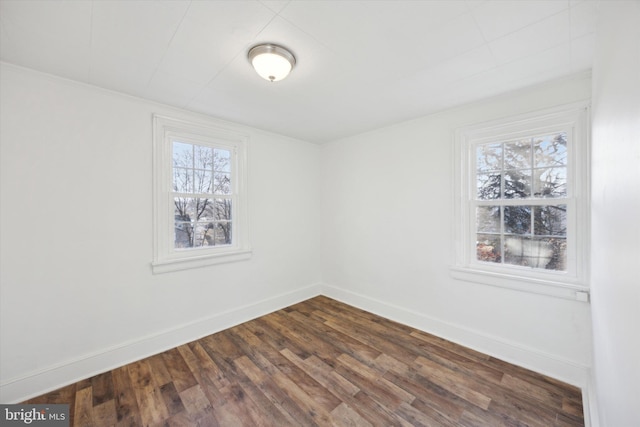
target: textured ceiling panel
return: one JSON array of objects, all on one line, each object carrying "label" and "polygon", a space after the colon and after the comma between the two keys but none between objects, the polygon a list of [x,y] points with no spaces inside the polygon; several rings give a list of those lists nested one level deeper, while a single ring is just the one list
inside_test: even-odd
[{"label": "textured ceiling panel", "polygon": [[[0,60],[26,67],[313,142],[325,142],[549,80],[591,68],[595,14],[593,1],[558,0],[444,1],[284,1],[134,0],[124,1],[0,0]],[[248,49],[258,42],[275,42],[291,48],[299,62],[288,79],[271,84],[255,75],[246,57]]]}]

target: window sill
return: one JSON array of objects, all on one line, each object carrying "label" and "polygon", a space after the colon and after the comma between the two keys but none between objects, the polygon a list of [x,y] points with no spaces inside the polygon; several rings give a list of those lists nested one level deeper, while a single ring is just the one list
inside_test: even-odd
[{"label": "window sill", "polygon": [[583,285],[562,282],[530,277],[525,277],[465,267],[456,267],[450,267],[450,274],[455,279],[497,287],[560,298],[588,303],[590,295],[589,288]]},{"label": "window sill", "polygon": [[193,256],[186,258],[173,259],[156,261],[151,263],[153,273],[158,274],[213,265],[248,260],[252,255],[252,251],[248,249],[246,250],[240,250],[229,252],[199,256]]}]

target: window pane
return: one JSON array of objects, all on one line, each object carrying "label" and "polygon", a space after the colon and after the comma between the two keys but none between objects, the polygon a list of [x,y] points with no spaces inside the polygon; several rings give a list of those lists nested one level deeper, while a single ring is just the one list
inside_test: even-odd
[{"label": "window pane", "polygon": [[227,245],[231,244],[231,222],[220,223],[210,222],[200,222],[195,225],[193,236],[194,243],[193,247],[207,247],[212,246]]},{"label": "window pane", "polygon": [[477,172],[485,172],[498,170],[502,170],[502,144],[498,143],[499,144],[486,144],[477,146],[476,151],[476,156]]},{"label": "window pane", "polygon": [[214,149],[214,170],[217,172],[231,172],[231,152],[228,150],[218,149]]},{"label": "window pane", "polygon": [[194,145],[194,168],[199,169],[203,169],[211,171],[213,168],[213,148],[198,145]]},{"label": "window pane", "polygon": [[194,172],[194,180],[195,188],[194,192],[199,193],[212,193],[212,189],[213,185],[212,180],[212,172],[207,170],[203,170],[196,169]]},{"label": "window pane", "polygon": [[231,233],[232,229],[231,222],[222,222],[216,224],[214,231],[214,235],[215,245],[228,245],[232,243],[232,238]]},{"label": "window pane", "polygon": [[506,143],[504,145],[504,169],[516,169],[531,168],[531,140],[526,140],[524,141],[518,141]]},{"label": "window pane", "polygon": [[492,200],[499,199],[501,195],[501,174],[497,173],[498,174],[477,174],[477,200]]},{"label": "window pane", "polygon": [[214,193],[222,195],[231,195],[231,178],[229,173],[214,173]]},{"label": "window pane", "polygon": [[[174,197],[174,248],[179,249],[204,247],[231,244],[232,216],[232,200],[224,198]],[[173,142],[173,191],[180,193],[189,193],[231,195],[231,151],[192,144]]]},{"label": "window pane", "polygon": [[482,234],[477,234],[476,245],[476,254],[479,261],[501,263],[501,254],[500,247],[501,249],[500,236],[498,235]]},{"label": "window pane", "polygon": [[[202,198],[188,198],[178,197],[174,199],[174,216],[176,225],[175,228],[182,230],[179,234],[176,230],[176,247],[190,247],[197,246],[201,241],[203,232],[199,231],[200,242],[195,238],[191,228],[187,229],[185,227],[189,224],[194,228],[196,223],[206,221],[213,221],[213,200]],[[178,244],[179,241],[183,243],[188,236],[188,245],[184,246],[182,243]]]},{"label": "window pane", "polygon": [[535,238],[520,236],[505,236],[504,261],[507,264],[562,271],[566,269],[566,239],[544,238]]},{"label": "window pane", "polygon": [[531,174],[530,170],[509,170],[504,173],[505,178],[504,199],[516,199],[529,198],[531,194]]},{"label": "window pane", "polygon": [[192,222],[192,211],[190,205],[190,198],[183,198],[179,197],[174,199],[174,216],[176,221],[188,222]]},{"label": "window pane", "polygon": [[504,232],[507,234],[531,234],[531,206],[504,206]]},{"label": "window pane", "polygon": [[534,162],[536,167],[553,166],[563,166],[567,164],[567,134],[563,132],[556,134],[548,135],[540,137],[536,137],[534,141]]},{"label": "window pane", "polygon": [[545,267],[546,269],[558,271],[567,271],[567,242],[565,238],[544,238],[546,239],[541,239],[551,246],[553,250],[553,255],[549,263]]},{"label": "window pane", "polygon": [[[198,247],[209,246],[207,237],[207,233],[209,229],[209,223],[197,222],[194,228],[193,247],[197,248]],[[210,235],[208,239],[211,239]]]},{"label": "window pane", "polygon": [[174,198],[175,233],[175,249],[192,248],[231,244],[232,240],[231,234],[232,200],[228,199],[184,198]]},{"label": "window pane", "polygon": [[193,229],[191,223],[185,222],[176,221],[174,229],[174,246],[176,249],[189,248],[193,246]]},{"label": "window pane", "polygon": [[174,167],[173,172],[173,190],[177,192],[186,193],[191,193],[193,190],[193,182],[192,169],[183,168],[179,167]]},{"label": "window pane", "polygon": [[500,216],[500,206],[482,206],[476,208],[477,232],[499,233],[501,221]]},{"label": "window pane", "polygon": [[534,196],[539,197],[546,198],[567,197],[567,172],[566,167],[557,167],[555,168],[538,169],[534,170],[535,175],[534,182]]},{"label": "window pane", "polygon": [[173,152],[173,165],[178,167],[182,167],[193,168],[193,145],[177,142],[173,142],[172,146]]},{"label": "window pane", "polygon": [[213,199],[203,198],[193,198],[194,204],[194,211],[195,217],[197,221],[213,221],[215,215],[214,212],[214,206]]},{"label": "window pane", "polygon": [[567,205],[558,205],[556,206],[544,206],[534,207],[534,234],[540,236],[566,236],[567,220]]},{"label": "window pane", "polygon": [[230,221],[232,218],[232,210],[231,212],[232,205],[232,201],[229,199],[216,199],[214,205],[214,219],[219,221],[222,220]]}]

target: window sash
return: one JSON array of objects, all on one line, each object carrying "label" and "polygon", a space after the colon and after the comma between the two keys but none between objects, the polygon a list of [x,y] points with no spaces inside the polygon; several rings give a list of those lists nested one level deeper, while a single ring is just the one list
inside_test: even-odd
[{"label": "window sash", "polygon": [[[232,207],[230,223],[231,221],[231,243],[227,245],[216,245],[184,248],[176,247],[175,242],[169,246],[169,256],[182,256],[187,251],[198,251],[202,252],[213,251],[218,252],[224,247],[234,247],[236,232],[238,232],[237,225],[236,203],[238,198],[236,189],[237,165],[237,151],[235,146],[222,143],[216,143],[201,138],[185,136],[169,136],[167,144],[171,151],[171,173],[169,177],[172,181],[168,184],[169,192],[168,208],[170,212],[170,218],[174,218],[174,204],[176,198],[201,199],[224,199],[231,200]],[[230,172],[222,171],[219,173],[228,173],[230,176],[230,186],[231,194],[219,194],[214,192],[213,187],[211,192],[204,193],[190,192],[178,192],[173,189],[173,180],[175,167],[173,163],[173,143],[178,143],[189,144],[193,146],[204,147],[214,150],[222,150],[230,152]],[[175,228],[176,220],[167,222],[169,236],[175,234]],[[195,155],[192,159],[192,164],[185,168],[193,172],[201,169],[195,167]],[[213,181],[215,172],[215,164],[212,163],[211,170]],[[214,223],[222,222],[215,219]],[[199,221],[195,220],[196,225]]]},{"label": "window sash", "polygon": [[[463,280],[563,297],[576,294],[566,289],[587,289],[588,271],[588,202],[589,194],[588,175],[589,153],[588,116],[589,107],[586,101],[509,118],[459,128],[456,132],[456,142],[453,147],[455,161],[454,200],[455,219],[452,276]],[[499,264],[478,260],[476,238],[479,233],[476,216],[476,208],[484,206],[522,206],[543,207],[566,204],[567,210],[566,226],[567,256],[566,271],[557,271],[503,263]],[[476,148],[479,144],[508,143],[522,139],[528,139],[559,132],[567,132],[566,181],[566,193],[559,197],[535,197],[532,190],[528,198],[507,198],[501,193],[499,199],[477,200],[477,179]],[[495,173],[503,174],[505,165],[501,162],[501,169]],[[504,234],[502,216],[499,231]],[[502,176],[501,190],[505,187]],[[541,237],[534,234],[527,234],[532,237]]]},{"label": "window sash", "polygon": [[[246,149],[247,137],[235,132],[216,128],[206,124],[197,124],[167,117],[154,115],[154,177],[153,181],[154,191],[154,249],[152,265],[154,273],[160,273],[213,264],[248,259],[251,254],[248,237],[248,218],[246,208]],[[194,248],[175,248],[175,212],[174,201],[175,197],[227,200],[231,200],[231,244],[216,245]],[[217,194],[213,192],[195,192],[175,191],[173,185],[174,164],[173,159],[173,142],[203,146],[215,149],[230,151],[230,171],[221,171],[230,174],[231,186],[230,194]]]},{"label": "window sash", "polygon": [[[515,267],[522,275],[522,271],[532,275],[554,275],[558,278],[576,275],[578,267],[576,263],[577,259],[576,234],[576,201],[572,198],[563,198],[561,199],[540,199],[532,200],[522,199],[497,201],[471,201],[468,206],[467,216],[469,220],[468,241],[469,265],[478,268],[492,270],[510,269]],[[515,235],[534,239],[545,238],[552,238],[565,239],[567,244],[566,251],[566,270],[555,270],[529,267],[506,263],[503,258],[500,263],[485,262],[477,259],[477,242],[475,237],[480,234],[495,235],[502,237]],[[504,228],[504,215],[501,207],[510,206],[529,206],[533,208],[559,205],[566,205],[566,232],[564,236],[541,234],[535,234],[535,229],[526,234],[507,233]],[[500,230],[496,233],[479,231],[476,216],[476,208],[484,206],[495,206],[501,208],[500,224]],[[500,253],[504,255],[504,247],[500,247]],[[530,221],[534,221],[533,214]]]}]

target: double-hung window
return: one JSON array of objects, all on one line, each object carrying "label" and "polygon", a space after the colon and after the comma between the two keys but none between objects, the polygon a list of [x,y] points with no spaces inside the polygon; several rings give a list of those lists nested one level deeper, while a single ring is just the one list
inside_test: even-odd
[{"label": "double-hung window", "polygon": [[155,236],[153,270],[157,273],[249,258],[245,184],[246,162],[246,136],[207,126],[154,115],[154,218]]},{"label": "double-hung window", "polygon": [[467,280],[571,298],[586,299],[586,263],[588,235],[588,110],[585,103],[460,129],[456,137],[456,204],[456,263],[453,276]]}]

